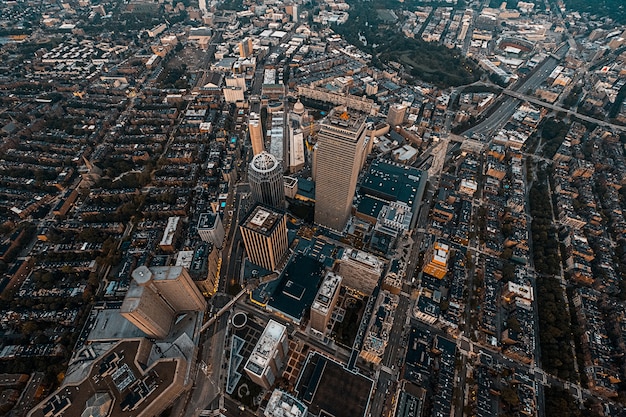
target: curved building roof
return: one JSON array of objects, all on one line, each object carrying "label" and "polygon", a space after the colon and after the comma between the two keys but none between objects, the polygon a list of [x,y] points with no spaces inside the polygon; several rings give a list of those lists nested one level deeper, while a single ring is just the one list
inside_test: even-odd
[{"label": "curved building roof", "polygon": [[278,161],[275,156],[267,152],[261,152],[253,157],[250,165],[257,171],[262,172],[266,172],[273,171],[278,165]]}]

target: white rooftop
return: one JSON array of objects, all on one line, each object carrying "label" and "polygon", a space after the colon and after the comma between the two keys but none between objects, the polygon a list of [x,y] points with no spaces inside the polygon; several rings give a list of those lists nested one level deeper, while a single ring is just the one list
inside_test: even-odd
[{"label": "white rooftop", "polygon": [[306,415],[307,407],[302,403],[287,393],[276,389],[272,394],[269,400],[264,413],[265,417],[300,417]]},{"label": "white rooftop", "polygon": [[311,308],[318,311],[325,313],[324,314],[328,311],[331,301],[338,290],[342,281],[342,277],[333,273],[329,271],[326,275],[319,289],[313,304]]},{"label": "white rooftop", "polygon": [[377,257],[366,252],[351,248],[347,248],[343,253],[342,257],[342,261],[350,261],[357,262],[376,270],[382,270],[383,262]]},{"label": "white rooftop", "polygon": [[267,325],[252,352],[245,366],[245,368],[261,375],[263,372],[269,361],[273,356],[286,330],[285,326],[273,320],[269,320]]}]

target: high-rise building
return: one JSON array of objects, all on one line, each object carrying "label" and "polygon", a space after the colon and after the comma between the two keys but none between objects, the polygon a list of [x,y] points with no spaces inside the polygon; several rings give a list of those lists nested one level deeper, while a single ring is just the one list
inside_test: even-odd
[{"label": "high-rise building", "polygon": [[286,216],[282,213],[265,206],[257,205],[244,220],[240,226],[246,252],[251,262],[268,270],[275,270],[283,259],[287,252],[288,248],[288,243],[286,223]]},{"label": "high-rise building", "polygon": [[253,157],[248,170],[248,178],[253,198],[256,202],[277,208],[284,208],[285,202],[283,172],[282,164],[271,154],[267,152],[261,152]]},{"label": "high-rise building", "polygon": [[194,276],[194,281],[202,293],[206,296],[212,295],[216,293],[218,289],[219,279],[219,273],[221,262],[221,258],[216,247],[211,243],[207,243],[202,256],[206,256],[206,275],[200,275]]},{"label": "high-rise building", "polygon": [[310,310],[310,319],[311,329],[319,332],[323,334],[325,333],[335,305],[339,296],[342,278],[332,272],[328,272],[325,277],[320,287]]},{"label": "high-rise building", "polygon": [[338,107],[334,109],[323,123],[318,134],[315,169],[316,189],[315,222],[338,231],[343,230],[350,216],[358,175],[366,156],[365,115],[357,112]]},{"label": "high-rise building", "polygon": [[407,110],[406,106],[399,104],[392,104],[390,107],[388,112],[387,121],[392,128],[402,124]]},{"label": "high-rise building", "polygon": [[288,344],[286,326],[270,319],[267,325],[247,361],[244,368],[251,380],[265,389],[269,389],[280,375],[284,362],[284,360],[288,353]]},{"label": "high-rise building", "polygon": [[258,115],[255,113],[250,113],[250,119],[248,124],[249,130],[249,135],[252,147],[253,154],[256,155],[264,151],[264,142],[262,129],[262,125]]},{"label": "high-rise building", "polygon": [[222,246],[225,234],[224,228],[220,217],[217,213],[210,212],[206,213],[200,213],[199,220],[197,226],[197,233],[204,242],[210,242],[217,248],[221,248]]},{"label": "high-rise building", "polygon": [[386,263],[383,259],[367,252],[351,248],[345,248],[340,258],[337,260],[338,272],[343,279],[342,284],[347,287],[354,289],[368,295],[372,293],[374,289],[377,285],[385,269]]},{"label": "high-rise building", "polygon": [[149,267],[141,266],[133,271],[131,284],[122,304],[120,314],[149,336],[161,339],[167,336],[174,318],[179,313],[185,311],[202,311],[206,309],[206,301],[203,297],[185,268],[178,266]]},{"label": "high-rise building", "polygon": [[241,58],[248,58],[253,52],[253,46],[252,39],[249,37],[243,40],[238,44],[239,52]]}]

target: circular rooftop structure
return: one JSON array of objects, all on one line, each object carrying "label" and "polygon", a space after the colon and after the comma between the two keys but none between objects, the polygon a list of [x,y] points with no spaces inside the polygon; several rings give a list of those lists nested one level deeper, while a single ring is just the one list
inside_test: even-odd
[{"label": "circular rooftop structure", "polygon": [[250,164],[253,169],[259,172],[270,172],[274,170],[278,165],[278,161],[275,156],[269,153],[264,151],[254,156]]},{"label": "circular rooftop structure", "polygon": [[234,328],[239,329],[243,328],[247,322],[248,317],[247,317],[246,313],[240,311],[233,315],[231,319],[232,324]]},{"label": "circular rooftop structure", "polygon": [[152,273],[147,266],[143,265],[133,270],[132,275],[133,279],[140,285],[144,285],[148,283],[152,278]]},{"label": "circular rooftop structure", "polygon": [[299,115],[302,115],[305,111],[304,105],[302,103],[298,98],[298,101],[294,104],[293,111],[295,113]]}]

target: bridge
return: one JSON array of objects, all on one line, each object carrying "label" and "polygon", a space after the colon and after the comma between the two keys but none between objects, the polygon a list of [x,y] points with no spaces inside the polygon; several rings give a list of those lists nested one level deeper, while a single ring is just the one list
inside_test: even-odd
[{"label": "bridge", "polygon": [[618,125],[581,114],[575,111],[552,104],[546,102],[519,92],[509,89],[504,89],[503,93],[509,96],[526,101],[530,103],[556,111],[563,112],[570,116],[575,117],[581,120],[619,131],[626,132],[626,126]]}]

